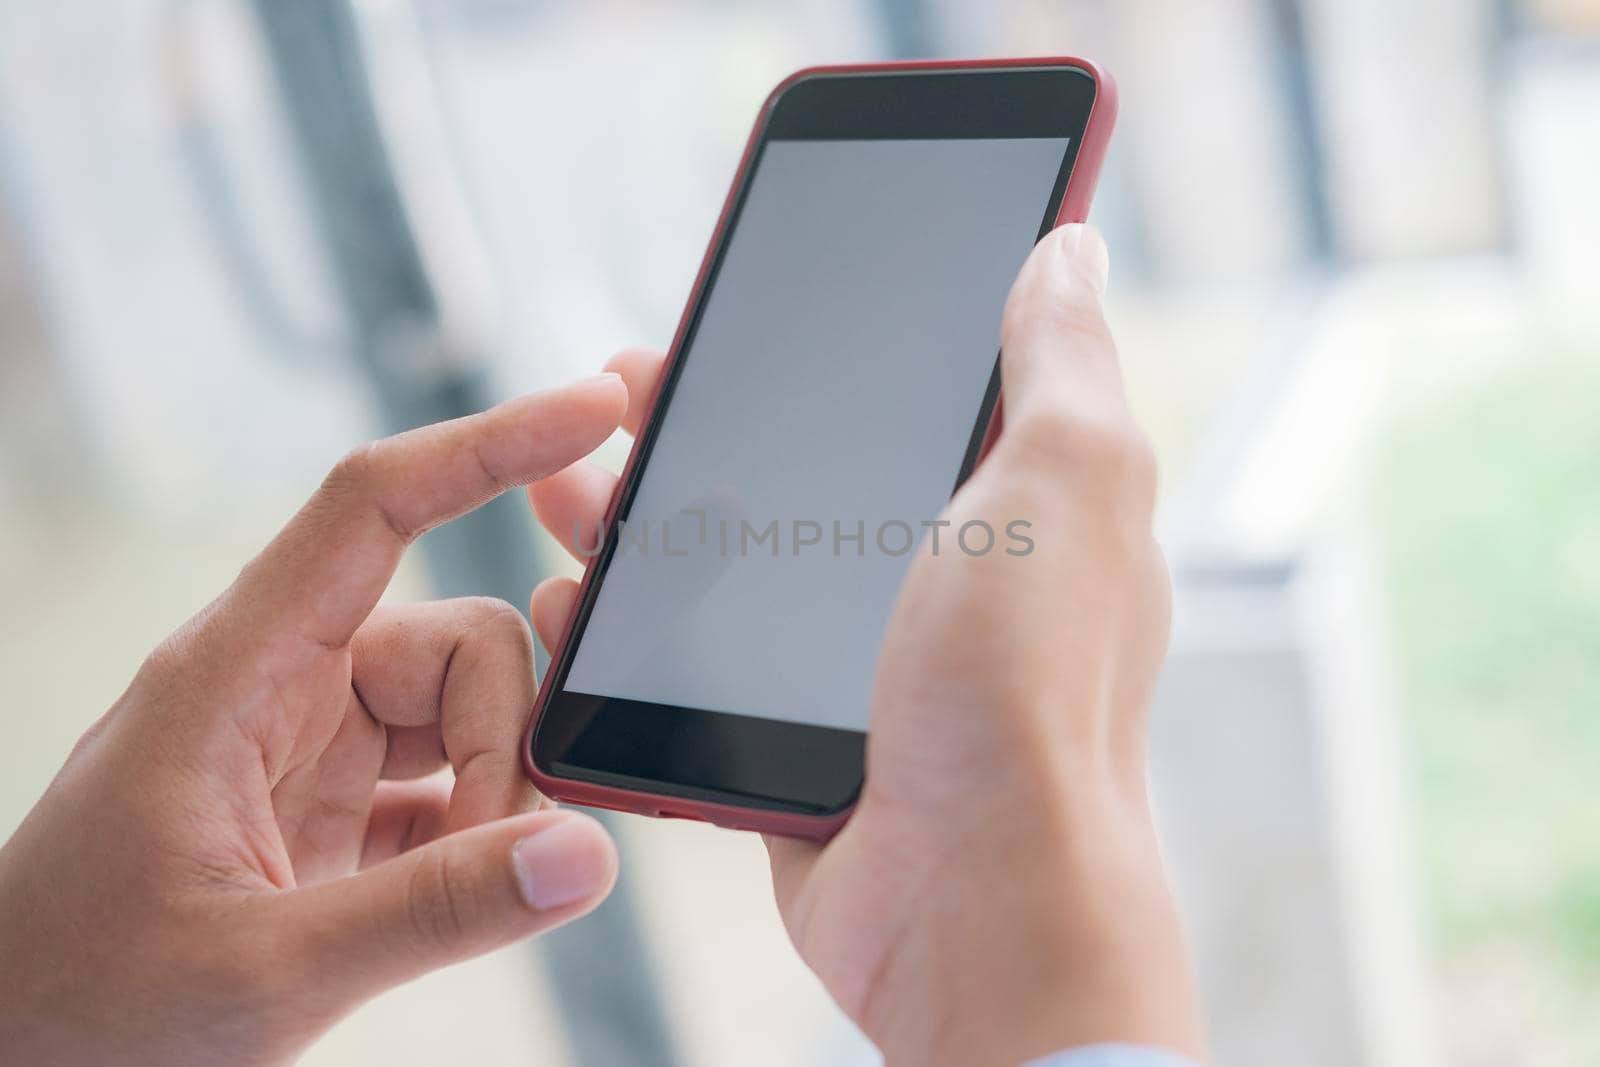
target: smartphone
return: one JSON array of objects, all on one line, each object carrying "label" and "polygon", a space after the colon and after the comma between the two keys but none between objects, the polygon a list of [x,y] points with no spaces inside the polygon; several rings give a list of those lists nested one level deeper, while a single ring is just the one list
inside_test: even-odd
[{"label": "smartphone", "polygon": [[698,819],[729,827],[825,840],[844,823],[861,789],[873,670],[893,604],[919,539],[992,441],[999,417],[998,329],[1007,290],[1034,243],[1056,225],[1085,218],[1116,113],[1114,84],[1097,65],[1077,58],[1043,58],[813,68],[794,74],[772,92],[759,115],[670,351],[666,368],[603,525],[578,537],[592,552],[575,609],[542,682],[523,751],[528,775],[552,799],[649,815]]}]

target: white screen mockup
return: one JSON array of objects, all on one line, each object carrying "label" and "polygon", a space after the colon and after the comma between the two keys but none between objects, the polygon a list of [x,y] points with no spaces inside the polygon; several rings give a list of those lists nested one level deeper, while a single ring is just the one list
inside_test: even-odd
[{"label": "white screen mockup", "polygon": [[[907,534],[925,538],[952,493],[993,369],[1004,297],[1035,239],[1068,143],[1064,138],[857,141],[772,141],[766,145],[578,648],[565,683],[567,691],[865,731],[875,663],[900,584],[912,560]],[[954,530],[943,529],[941,551],[955,551]]]}]

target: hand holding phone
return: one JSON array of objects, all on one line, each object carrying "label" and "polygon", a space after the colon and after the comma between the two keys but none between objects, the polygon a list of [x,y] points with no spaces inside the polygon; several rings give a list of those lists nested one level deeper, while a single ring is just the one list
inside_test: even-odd
[{"label": "hand holding phone", "polygon": [[[1115,110],[1110,83],[1093,65],[1070,59],[811,71],[779,87],[760,119],[672,350],[663,362],[632,354],[613,365],[628,379],[635,448],[620,481],[583,464],[532,489],[539,516],[589,563],[583,584],[554,580],[535,592],[535,622],[552,655],[524,752],[532,778],[554,798],[771,832],[774,887],[792,939],[838,1001],[895,1063],[1014,1063],[1073,1044],[1116,1039],[1196,1052],[1198,1027],[1179,932],[1143,794],[1143,711],[1166,638],[1166,575],[1150,531],[1155,476],[1149,450],[1129,417],[1100,303],[1107,262],[1098,234],[1062,223],[1082,220]],[[1029,245],[1046,233],[1005,303],[1002,298]]]},{"label": "hand holding phone", "polygon": [[[1108,259],[1095,231],[1070,225],[1048,236],[1030,256],[1005,308],[1003,332],[1006,422],[992,450],[940,516],[953,525],[1029,520],[1034,551],[1022,556],[921,551],[911,566],[886,632],[872,698],[866,785],[849,823],[826,845],[780,836],[767,837],[778,904],[795,945],[839,1003],[895,1063],[1014,1064],[1059,1048],[1098,1041],[1142,1043],[1199,1056],[1199,1023],[1177,918],[1166,885],[1144,792],[1145,710],[1167,635],[1168,581],[1151,529],[1155,481],[1153,454],[1127,410],[1114,346],[1099,307]],[[581,463],[531,488],[535,512],[568,545],[573,528],[592,528],[615,488],[615,477]],[[534,625],[547,645],[558,641],[579,594],[575,581],[554,578],[533,597]],[[633,351],[613,361],[632,397],[624,424],[636,432],[662,366],[662,357]]]}]

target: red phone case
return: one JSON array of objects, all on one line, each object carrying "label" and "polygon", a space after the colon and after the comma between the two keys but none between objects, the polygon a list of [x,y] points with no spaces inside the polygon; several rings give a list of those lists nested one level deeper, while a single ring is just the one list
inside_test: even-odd
[{"label": "red phone case", "polygon": [[[754,125],[681,318],[668,357],[669,363],[681,357],[683,340],[692,310],[700,303],[714,254],[723,240],[737,194],[745,180],[760,134],[777,99],[790,86],[810,75],[918,70],[950,70],[1017,67],[1073,67],[1090,74],[1096,85],[1095,98],[1054,226],[1085,221],[1110,139],[1118,104],[1115,82],[1105,70],[1092,61],[1071,57],[917,61],[811,67],[795,72],[778,85],[766,99]],[[848,820],[853,808],[828,816],[812,816],[700,801],[549,776],[534,765],[531,738],[550,697],[550,681],[555,671],[548,671],[541,684],[522,746],[523,763],[530,778],[544,794],[556,800],[650,816],[693,819],[732,829],[757,831],[821,841],[831,838]],[[1002,404],[997,403],[984,437],[980,457],[990,449],[1000,430]],[[632,479],[640,452],[637,440],[619,480],[619,490]],[[573,618],[568,619],[551,661],[558,660],[572,636]],[[587,596],[597,571],[592,560],[584,575],[577,603]],[[607,509],[603,529],[611,529],[619,501],[615,495]],[[652,412],[659,401],[660,381],[649,405]]]}]

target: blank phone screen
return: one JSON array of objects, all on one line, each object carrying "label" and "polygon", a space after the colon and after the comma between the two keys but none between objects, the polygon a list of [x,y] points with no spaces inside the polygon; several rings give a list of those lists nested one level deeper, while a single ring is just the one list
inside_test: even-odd
[{"label": "blank phone screen", "polygon": [[875,665],[897,594],[919,542],[938,533],[954,552],[954,531],[933,526],[956,486],[994,370],[1001,314],[1009,287],[1037,237],[1069,140],[1025,137],[934,140],[771,140],[764,146],[662,419],[564,684],[571,692],[860,731],[867,728]]}]

